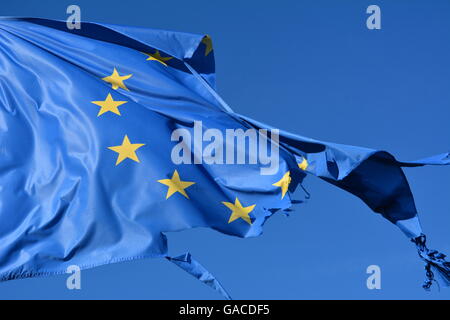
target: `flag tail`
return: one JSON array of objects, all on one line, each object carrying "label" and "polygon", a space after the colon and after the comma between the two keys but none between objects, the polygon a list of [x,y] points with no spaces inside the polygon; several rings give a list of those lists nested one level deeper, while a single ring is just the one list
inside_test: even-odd
[{"label": "flag tail", "polygon": [[204,267],[200,263],[193,259],[190,253],[185,253],[175,257],[171,257],[167,256],[166,259],[170,261],[196,278],[205,284],[211,287],[218,292],[225,298],[231,301],[231,297],[216,278]]},{"label": "flag tail", "polygon": [[435,250],[431,250],[427,248],[426,243],[426,236],[423,234],[411,240],[415,243],[418,250],[419,255],[425,263],[426,276],[426,280],[424,281],[423,288],[428,291],[429,291],[433,283],[433,282],[437,282],[435,278],[435,273],[439,276],[446,287],[450,286],[450,262],[445,261],[446,255]]}]

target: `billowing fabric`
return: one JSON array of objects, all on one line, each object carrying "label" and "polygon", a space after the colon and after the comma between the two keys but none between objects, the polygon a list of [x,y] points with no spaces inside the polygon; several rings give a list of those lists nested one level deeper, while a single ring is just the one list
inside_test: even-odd
[{"label": "billowing fabric", "polygon": [[[225,135],[226,129],[274,129],[232,111],[215,91],[214,55],[210,37],[167,31],[83,22],[81,30],[67,30],[65,22],[30,18],[2,18],[0,25],[0,280],[64,273],[69,265],[78,265],[83,269],[105,264],[148,257],[165,257],[229,298],[217,280],[188,254],[172,258],[168,256],[166,232],[205,226],[226,234],[242,237],[259,236],[266,220],[277,211],[288,210],[292,204],[291,194],[307,175],[314,175],[361,198],[370,208],[398,226],[417,245],[428,268],[448,272],[449,266],[442,254],[439,265],[433,262],[422,234],[413,197],[401,167],[450,164],[449,153],[411,162],[400,162],[387,152],[323,142],[283,132],[276,142],[270,134],[265,136],[268,146],[280,145],[278,171],[271,175],[260,174],[264,164],[218,164],[201,158],[202,152],[195,143],[183,140],[193,163],[175,164],[172,157],[173,148],[179,142],[172,139],[173,132],[180,128],[195,138],[200,122],[202,130],[216,129]],[[249,150],[244,150],[246,158],[252,157]],[[226,144],[234,152],[235,145]]]}]

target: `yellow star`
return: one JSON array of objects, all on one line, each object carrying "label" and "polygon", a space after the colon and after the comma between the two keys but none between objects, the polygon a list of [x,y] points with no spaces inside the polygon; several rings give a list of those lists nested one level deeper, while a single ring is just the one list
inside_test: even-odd
[{"label": "yellow star", "polygon": [[116,162],[116,166],[122,162],[124,160],[128,158],[133,160],[137,162],[140,162],[136,154],[136,150],[145,145],[146,144],[131,144],[129,139],[127,135],[126,134],[123,140],[122,145],[118,146],[116,146],[108,147],[108,149],[112,150],[118,153],[119,154]]},{"label": "yellow star", "polygon": [[120,75],[116,69],[117,68],[114,68],[113,73],[109,76],[103,78],[101,79],[112,84],[112,89],[116,90],[120,87],[128,91],[130,90],[127,88],[123,82],[124,81],[132,77],[132,74],[121,76]]},{"label": "yellow star", "polygon": [[147,53],[143,53],[149,57],[145,60],[148,61],[153,60],[159,62],[165,66],[167,66],[167,64],[165,62],[170,60],[174,57],[162,57],[159,51],[160,50],[156,50],[154,54]]},{"label": "yellow star", "polygon": [[208,36],[210,35],[206,35],[202,40],[201,42],[205,45],[205,56],[207,56],[213,49],[212,43],[212,39]]},{"label": "yellow star", "polygon": [[232,212],[230,217],[228,223],[230,223],[240,218],[247,222],[247,223],[251,225],[252,223],[250,218],[249,213],[253,211],[256,205],[252,205],[247,207],[243,207],[238,198],[236,196],[235,202],[234,204],[229,202],[222,202],[225,206],[229,208]]},{"label": "yellow star", "polygon": [[305,160],[307,159],[303,157],[303,158],[302,162],[298,164],[299,168],[304,171],[308,168],[309,165],[307,160]]},{"label": "yellow star", "polygon": [[119,106],[124,104],[128,102],[126,101],[114,101],[110,93],[108,95],[104,101],[92,101],[91,103],[95,104],[101,107],[101,108],[98,113],[98,117],[103,114],[109,111],[110,112],[114,113],[120,116],[120,112],[118,108]]},{"label": "yellow star", "polygon": [[282,194],[281,198],[283,199],[288,190],[289,186],[289,185],[291,182],[290,172],[288,170],[279,181],[273,184],[273,186],[276,186],[281,188]]},{"label": "yellow star", "polygon": [[185,189],[189,187],[194,184],[195,184],[195,182],[183,181],[180,180],[180,177],[176,169],[173,174],[171,179],[166,179],[158,180],[158,182],[165,185],[169,187],[166,195],[166,199],[170,198],[174,193],[178,192],[188,199],[189,199],[189,197],[186,192]]}]

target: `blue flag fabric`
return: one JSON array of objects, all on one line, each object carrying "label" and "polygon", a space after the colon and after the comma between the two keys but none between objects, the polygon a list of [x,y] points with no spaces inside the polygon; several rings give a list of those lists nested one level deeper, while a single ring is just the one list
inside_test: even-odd
[{"label": "blue flag fabric", "polygon": [[[168,256],[166,232],[205,226],[230,235],[246,237],[259,235],[266,220],[277,211],[288,210],[294,202],[290,195],[307,175],[314,175],[361,198],[370,208],[398,226],[416,245],[427,269],[427,281],[424,287],[429,288],[436,272],[449,282],[450,267],[443,254],[426,248],[412,194],[402,168],[426,165],[450,165],[449,153],[411,162],[400,162],[387,152],[323,142],[284,132],[277,134],[275,129],[236,113],[222,100],[215,90],[214,53],[210,37],[167,31],[83,22],[80,30],[68,30],[64,22],[31,18],[2,18],[0,25],[0,280],[64,273],[68,266],[77,265],[83,269],[114,262],[151,257],[165,257],[229,298],[219,282],[188,254],[174,258]],[[258,130],[257,140],[268,149],[267,157],[274,156],[273,145],[279,148],[277,171],[269,174],[261,174],[271,164],[267,161],[254,161],[255,149],[238,150],[233,140],[226,141],[223,154],[216,148],[205,156],[206,150],[231,129],[236,131]],[[182,163],[174,162],[174,155],[183,159]],[[205,144],[205,132],[211,133]]]},{"label": "blue flag fabric", "polygon": [[172,262],[198,279],[202,282],[211,287],[220,293],[224,297],[229,300],[231,300],[231,297],[222,286],[219,282],[212,274],[199,263],[193,259],[190,253],[186,253],[176,257],[167,257],[168,260]]}]

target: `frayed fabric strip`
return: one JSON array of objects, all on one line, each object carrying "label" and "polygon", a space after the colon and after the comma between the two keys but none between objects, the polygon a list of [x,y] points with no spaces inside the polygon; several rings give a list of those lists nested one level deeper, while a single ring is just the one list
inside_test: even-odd
[{"label": "frayed fabric strip", "polygon": [[431,250],[426,247],[426,237],[423,233],[422,235],[411,240],[415,243],[418,250],[419,255],[425,263],[426,277],[423,287],[425,290],[429,291],[433,283],[433,282],[437,282],[435,278],[435,272],[439,277],[445,286],[450,286],[450,262],[445,261],[446,255],[435,250]]},{"label": "frayed fabric strip", "polygon": [[200,263],[193,259],[190,253],[185,253],[175,257],[171,257],[167,256],[166,259],[170,261],[196,278],[205,284],[211,287],[222,295],[226,299],[231,300],[231,297],[216,278],[204,267]]}]

